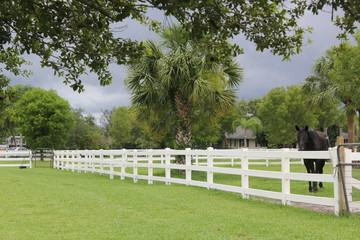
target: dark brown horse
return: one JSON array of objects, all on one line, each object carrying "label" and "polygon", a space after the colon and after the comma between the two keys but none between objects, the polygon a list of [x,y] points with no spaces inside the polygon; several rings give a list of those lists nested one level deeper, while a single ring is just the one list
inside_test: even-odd
[{"label": "dark brown horse", "polygon": [[[298,141],[299,151],[322,151],[328,150],[328,142],[326,136],[322,132],[316,131],[312,129],[307,126],[299,128],[298,126],[294,126],[298,132]],[[306,167],[308,173],[323,174],[323,168],[325,164],[325,159],[304,159],[304,163]],[[317,182],[313,182],[309,181],[309,192],[317,192],[318,190],[317,186]],[[322,188],[323,186],[322,182],[320,182],[318,187]]]}]

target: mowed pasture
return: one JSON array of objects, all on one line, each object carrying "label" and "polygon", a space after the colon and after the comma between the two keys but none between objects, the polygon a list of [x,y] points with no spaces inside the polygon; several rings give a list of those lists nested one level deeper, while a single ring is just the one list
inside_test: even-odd
[{"label": "mowed pasture", "polygon": [[[12,168],[0,168],[1,193],[0,198],[0,240],[25,239],[179,239],[359,239],[360,216],[356,215],[337,217],[330,213],[316,212],[304,209],[259,201],[244,199],[238,194],[174,184],[167,186],[163,183],[155,182],[150,186],[145,180],[134,184],[132,179],[120,180],[116,178],[111,181],[107,175],[66,171],[43,168],[26,169]],[[237,176],[214,175],[214,181],[238,184],[239,180]],[[307,182],[297,182],[291,185],[292,191],[307,194]],[[260,179],[253,181],[260,189],[277,187],[277,183]],[[316,193],[319,196],[332,194],[332,187],[325,184],[325,188]],[[274,165],[269,167],[261,166],[251,166],[276,171],[280,166]],[[302,171],[303,165],[292,166],[292,171]],[[205,176],[200,173],[193,173],[193,177],[201,179]],[[326,171],[331,171],[330,165]],[[173,170],[172,175],[178,174]]]}]

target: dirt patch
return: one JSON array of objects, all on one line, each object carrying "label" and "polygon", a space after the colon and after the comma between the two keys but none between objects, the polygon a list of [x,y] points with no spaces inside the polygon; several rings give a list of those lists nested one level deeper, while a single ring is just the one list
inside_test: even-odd
[{"label": "dirt patch", "polygon": [[[334,207],[321,205],[305,203],[297,202],[292,202],[288,205],[290,206],[302,208],[314,211],[329,213],[334,213]],[[279,200],[277,200],[266,198],[257,197],[251,196],[253,197],[249,197],[254,200],[267,202],[277,204],[281,204],[283,203]]]},{"label": "dirt patch", "polygon": [[298,207],[314,211],[330,213],[334,213],[334,207],[321,205],[313,204],[303,203],[295,202],[291,202],[290,206]]}]

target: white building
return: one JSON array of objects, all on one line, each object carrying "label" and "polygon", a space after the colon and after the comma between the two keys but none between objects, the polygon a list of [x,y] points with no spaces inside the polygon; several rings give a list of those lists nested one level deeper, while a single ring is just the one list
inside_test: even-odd
[{"label": "white building", "polygon": [[261,148],[257,144],[256,140],[256,136],[253,134],[252,130],[247,129],[247,130],[244,129],[239,126],[234,133],[225,133],[226,140],[225,144],[227,148]]},{"label": "white building", "polygon": [[23,136],[12,136],[8,137],[5,141],[5,144],[9,147],[7,148],[16,147],[26,147],[26,143]]}]

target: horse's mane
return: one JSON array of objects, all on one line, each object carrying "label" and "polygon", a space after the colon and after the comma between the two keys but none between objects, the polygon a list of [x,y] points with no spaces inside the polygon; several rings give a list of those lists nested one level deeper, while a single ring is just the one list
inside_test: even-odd
[{"label": "horse's mane", "polygon": [[313,129],[309,128],[307,132],[308,132],[308,135],[309,139],[313,145],[314,150],[326,150],[328,149],[327,142],[325,135],[325,134],[319,131],[317,131]]}]

